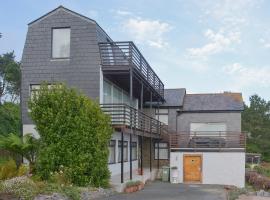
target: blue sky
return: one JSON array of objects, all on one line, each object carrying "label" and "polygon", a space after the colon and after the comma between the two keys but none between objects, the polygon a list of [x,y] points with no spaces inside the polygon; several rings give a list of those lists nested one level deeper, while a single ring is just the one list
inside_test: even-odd
[{"label": "blue sky", "polygon": [[60,5],[92,18],[96,20],[115,41],[122,40],[133,40],[165,84],[165,88],[187,88],[187,93],[224,92],[222,91],[242,92],[246,102],[249,96],[256,93],[270,101],[270,1],[266,0],[176,0],[172,1],[156,0],[113,0],[109,1],[103,0],[49,0],[45,1],[37,0],[13,0],[2,2],[0,8],[0,31],[4,35],[0,40],[0,54],[14,50],[18,60],[20,61],[26,35],[28,23]]}]

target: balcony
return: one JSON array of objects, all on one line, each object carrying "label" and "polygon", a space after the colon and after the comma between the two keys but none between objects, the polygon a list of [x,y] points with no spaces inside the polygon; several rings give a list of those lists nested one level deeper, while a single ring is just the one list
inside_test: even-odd
[{"label": "balcony", "polygon": [[100,106],[104,113],[110,115],[111,119],[111,123],[114,128],[124,128],[130,130],[136,131],[136,134],[150,137],[154,137],[158,138],[161,134],[165,134],[166,128],[166,126],[161,122],[151,117],[136,109],[125,104],[101,104]]},{"label": "balcony", "polygon": [[174,134],[170,134],[169,139],[170,143],[170,147],[172,150],[191,151],[244,151],[246,146],[246,137],[245,133],[237,132],[179,132],[181,133]]},{"label": "balcony", "polygon": [[[118,78],[122,74],[132,71],[138,81],[143,81],[147,88],[151,88],[154,93],[152,94],[162,100],[164,99],[164,85],[154,71],[150,66],[146,60],[134,44],[133,42],[106,42],[104,43],[99,43],[100,54],[103,73],[111,75],[118,75]],[[124,85],[129,82],[120,82],[121,85]],[[129,76],[125,77],[128,81]],[[138,85],[135,89],[140,88]]]}]

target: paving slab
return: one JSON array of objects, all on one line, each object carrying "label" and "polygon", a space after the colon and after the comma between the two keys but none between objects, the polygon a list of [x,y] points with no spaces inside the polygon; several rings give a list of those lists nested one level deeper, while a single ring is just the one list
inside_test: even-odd
[{"label": "paving slab", "polygon": [[134,193],[128,194],[117,194],[103,199],[110,200],[164,200],[162,199],[171,200],[226,200],[226,193],[223,186],[211,185],[205,185],[197,184],[199,185],[183,184],[173,184],[166,182],[155,181],[147,184],[143,190]]}]

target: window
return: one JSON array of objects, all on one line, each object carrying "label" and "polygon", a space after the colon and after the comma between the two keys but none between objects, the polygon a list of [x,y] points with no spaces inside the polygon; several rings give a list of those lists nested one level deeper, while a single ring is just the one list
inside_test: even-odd
[{"label": "window", "polygon": [[109,143],[109,156],[108,163],[111,164],[115,163],[116,161],[116,153],[115,155],[116,147],[116,142],[115,140],[111,140]]},{"label": "window", "polygon": [[112,94],[111,85],[106,81],[104,81],[103,88],[103,99],[104,103],[112,103],[111,98],[112,98]]},{"label": "window", "polygon": [[[123,151],[124,149],[123,154],[124,162],[127,162],[128,160],[128,142],[126,141],[124,141],[124,146]],[[122,142],[120,141],[118,141],[118,162],[121,162],[121,151],[122,153],[121,148]]]},{"label": "window", "polygon": [[155,111],[155,115],[156,119],[165,124],[168,125],[168,109],[156,109]]},{"label": "window", "polygon": [[[40,90],[40,86],[42,85],[39,84],[31,84],[30,87],[30,98],[32,99],[35,94],[37,95],[38,91]],[[53,86],[53,84],[48,84],[48,88],[51,89]]]},{"label": "window", "polygon": [[190,126],[190,131],[192,132],[196,132],[197,135],[202,135],[207,132],[208,132],[208,134],[212,132],[215,134],[218,132],[223,132],[225,135],[226,129],[226,124],[224,123],[215,123],[209,122],[211,123],[191,123]]},{"label": "window", "polygon": [[[160,160],[167,160],[169,156],[168,145],[168,143],[155,143],[155,159],[158,159],[158,156]],[[158,154],[158,148],[159,150],[159,157]]]},{"label": "window", "polygon": [[123,104],[121,103],[126,104],[135,108],[138,109],[138,99],[134,98],[131,102],[130,99],[129,94],[120,88],[108,81],[103,80],[103,103],[108,104],[119,104],[117,103]]},{"label": "window", "polygon": [[53,28],[52,31],[52,58],[69,58],[70,56],[70,28]]},{"label": "window", "polygon": [[137,142],[131,142],[132,152],[132,160],[137,160]]},{"label": "window", "polygon": [[30,97],[31,99],[35,96],[33,95],[37,95],[38,90],[40,89],[40,85],[38,84],[33,84],[31,85],[30,86]]}]

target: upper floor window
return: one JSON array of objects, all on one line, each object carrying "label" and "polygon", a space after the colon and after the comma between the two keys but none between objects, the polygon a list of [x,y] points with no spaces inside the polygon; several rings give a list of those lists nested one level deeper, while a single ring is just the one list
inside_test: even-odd
[{"label": "upper floor window", "polygon": [[155,118],[161,122],[162,122],[167,125],[168,125],[168,111],[169,113],[168,109],[156,109],[155,112]]},{"label": "upper floor window", "polygon": [[70,56],[70,28],[53,28],[52,31],[52,58],[69,58]]}]

